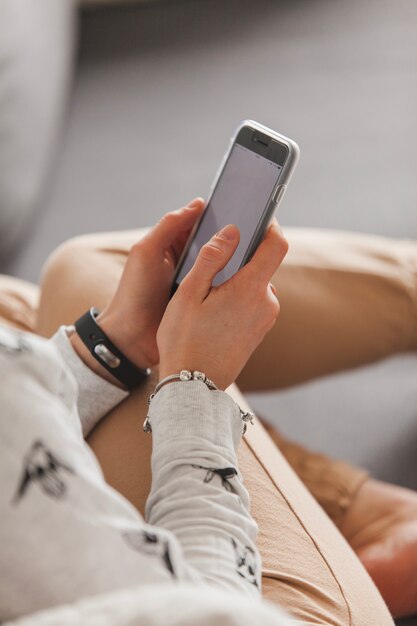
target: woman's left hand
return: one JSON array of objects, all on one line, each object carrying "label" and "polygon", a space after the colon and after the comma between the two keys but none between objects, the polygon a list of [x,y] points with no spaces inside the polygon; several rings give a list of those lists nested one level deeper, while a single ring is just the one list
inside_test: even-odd
[{"label": "woman's left hand", "polygon": [[204,200],[197,198],[183,208],[166,214],[148,234],[131,248],[118,288],[109,305],[103,310],[98,319],[98,323],[110,339],[126,357],[139,367],[146,368],[158,363],[159,359],[156,336],[159,325],[169,300],[175,268],[185,244],[196,221],[204,209]]}]

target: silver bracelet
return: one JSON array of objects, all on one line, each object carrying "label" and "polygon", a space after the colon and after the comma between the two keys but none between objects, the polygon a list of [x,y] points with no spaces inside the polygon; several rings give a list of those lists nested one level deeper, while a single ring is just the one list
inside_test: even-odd
[{"label": "silver bracelet", "polygon": [[[168,376],[160,381],[156,386],[153,392],[149,397],[147,402],[149,406],[155,396],[162,387],[169,382],[178,380],[179,381],[186,382],[192,380],[197,380],[202,382],[211,390],[219,390],[213,381],[206,376],[203,372],[197,371],[192,372],[188,370],[181,370],[179,374],[175,374]],[[247,427],[247,423],[254,425],[254,420],[255,416],[253,412],[249,411],[245,411],[236,403],[240,412],[242,421],[244,422],[243,434],[245,434]],[[152,432],[149,413],[143,423],[143,430],[146,434]]]}]

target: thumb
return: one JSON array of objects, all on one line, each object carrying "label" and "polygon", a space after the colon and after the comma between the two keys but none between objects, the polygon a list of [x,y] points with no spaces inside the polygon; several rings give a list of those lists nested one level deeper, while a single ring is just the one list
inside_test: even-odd
[{"label": "thumb", "polygon": [[213,281],[218,272],[222,270],[227,264],[233,255],[239,243],[240,237],[238,228],[234,225],[227,225],[212,237],[200,250],[193,267],[183,281],[184,286],[191,290],[193,294],[202,300],[207,296],[212,286]]}]

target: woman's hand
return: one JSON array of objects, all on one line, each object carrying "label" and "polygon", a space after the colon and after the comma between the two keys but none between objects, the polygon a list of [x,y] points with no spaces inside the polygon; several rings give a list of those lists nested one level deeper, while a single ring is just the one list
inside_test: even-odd
[{"label": "woman's hand", "polygon": [[97,321],[113,343],[134,363],[139,367],[146,368],[158,363],[159,357],[156,339],[156,333],[169,299],[175,268],[185,244],[194,225],[204,208],[204,200],[197,198],[184,207],[165,215],[147,235],[133,246],[129,254],[124,271],[116,292],[108,307],[100,315]]},{"label": "woman's hand", "polygon": [[270,283],[270,279],[283,260],[288,248],[287,242],[282,235],[276,222],[274,221],[250,262],[230,279],[218,287],[212,287],[212,282],[217,273],[223,269],[237,248],[239,241],[239,232],[236,226],[230,225],[225,227],[203,246],[193,267],[181,283],[176,293],[168,305],[157,334],[157,340],[160,358],[160,379],[184,369],[203,371],[220,389],[226,389],[237,377],[252,353],[275,323],[279,312],[279,305],[274,289]]}]

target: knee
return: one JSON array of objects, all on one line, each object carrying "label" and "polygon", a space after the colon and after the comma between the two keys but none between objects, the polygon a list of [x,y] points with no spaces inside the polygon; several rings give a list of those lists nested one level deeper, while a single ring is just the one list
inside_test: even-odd
[{"label": "knee", "polygon": [[85,245],[84,236],[79,236],[71,239],[58,246],[49,256],[43,266],[41,276],[41,283],[42,291],[47,291],[52,290],[57,294],[61,292],[65,293],[72,284],[79,279],[82,268],[86,267],[89,257],[94,256],[94,249]]},{"label": "knee", "polygon": [[90,302],[90,292],[94,283],[97,279],[99,260],[99,249],[89,242],[88,237],[80,236],[69,240],[58,247],[48,258],[43,268],[41,276],[41,294],[38,315],[37,332],[44,336],[49,336],[54,333],[59,325],[73,323],[79,313],[83,313],[87,301],[91,307],[95,302]]},{"label": "knee", "polygon": [[119,279],[131,247],[135,241],[146,235],[147,229],[111,233],[101,233],[80,235],[66,241],[53,251],[44,264],[41,275],[41,282],[42,292],[48,293],[52,291],[65,297],[90,289],[96,292],[101,284],[106,286],[106,290],[115,287]]},{"label": "knee", "polygon": [[116,289],[132,244],[146,234],[147,229],[130,231],[82,235],[68,241],[57,248],[46,261],[41,277],[41,294],[37,332],[48,337],[61,324],[71,323],[88,308],[94,305],[102,310],[108,304]]}]

